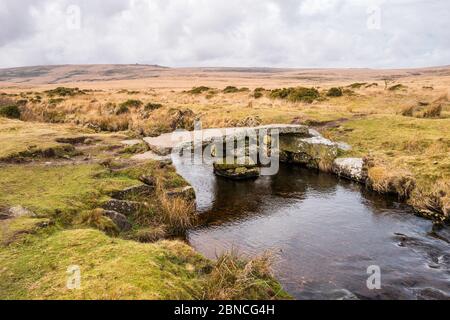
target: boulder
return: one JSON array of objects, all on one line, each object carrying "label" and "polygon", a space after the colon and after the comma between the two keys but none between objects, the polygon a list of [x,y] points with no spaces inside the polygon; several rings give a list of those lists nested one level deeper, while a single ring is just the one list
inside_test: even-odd
[{"label": "boulder", "polygon": [[367,170],[365,169],[364,162],[363,158],[339,158],[334,160],[332,168],[333,173],[334,173],[340,177],[355,181],[362,183],[366,183],[368,176]]},{"label": "boulder", "polygon": [[109,210],[104,210],[104,215],[111,219],[115,224],[121,232],[125,232],[131,230],[132,226],[125,215],[122,214],[115,211]]},{"label": "boulder", "polygon": [[292,134],[280,136],[280,161],[285,162],[304,165],[309,168],[318,169],[325,171],[330,171],[334,160],[335,160],[338,155],[339,148],[337,144],[323,137],[314,130],[310,130],[310,137],[306,138]]},{"label": "boulder", "polygon": [[112,199],[107,202],[103,205],[103,209],[107,210],[108,211],[115,211],[124,215],[127,216],[131,215],[137,212],[142,208],[143,204],[139,202],[122,200]]},{"label": "boulder", "polygon": [[146,185],[152,187],[156,187],[156,182],[157,184],[156,178],[152,176],[142,175],[138,179]]},{"label": "boulder", "polygon": [[125,200],[128,198],[135,196],[150,196],[153,194],[154,190],[154,186],[151,186],[146,184],[142,184],[142,185],[133,186],[119,191],[114,191],[111,196],[116,199],[121,200]]},{"label": "boulder", "polygon": [[195,200],[196,196],[194,188],[191,186],[187,186],[185,187],[177,188],[170,190],[166,192],[166,196],[170,198],[183,198],[189,201]]},{"label": "boulder", "polygon": [[0,213],[0,220],[17,218],[22,217],[35,217],[34,213],[28,209],[21,206],[17,206],[6,209],[8,210],[5,209],[3,213]]},{"label": "boulder", "polygon": [[221,163],[215,162],[213,165],[214,169],[214,173],[218,176],[234,180],[239,180],[254,179],[259,177],[261,173],[260,168],[255,164],[250,162],[252,161],[247,161],[247,163],[240,164],[239,162],[228,164],[230,163]]}]

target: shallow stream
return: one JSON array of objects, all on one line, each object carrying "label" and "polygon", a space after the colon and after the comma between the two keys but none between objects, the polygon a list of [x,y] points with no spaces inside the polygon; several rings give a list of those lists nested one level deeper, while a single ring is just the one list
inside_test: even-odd
[{"label": "shallow stream", "polygon": [[[225,250],[236,249],[246,256],[254,256],[269,250],[275,254],[274,273],[285,289],[296,299],[450,299],[450,231],[448,227],[440,228],[434,227],[431,221],[415,216],[410,208],[393,198],[382,196],[366,190],[363,186],[325,174],[293,166],[281,166],[279,174],[269,177],[262,177],[257,180],[236,182],[216,177],[209,165],[193,165],[190,159],[176,157],[173,162],[179,173],[193,185],[197,194],[197,205],[203,221],[203,226],[188,232],[188,240],[193,247],[212,259]],[[366,282],[370,275],[366,272],[370,266],[378,266],[381,271],[381,290],[369,290]]]}]

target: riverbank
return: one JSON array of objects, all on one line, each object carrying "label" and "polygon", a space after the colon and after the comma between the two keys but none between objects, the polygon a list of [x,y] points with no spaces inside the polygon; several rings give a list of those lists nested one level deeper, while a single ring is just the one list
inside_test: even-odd
[{"label": "riverbank", "polygon": [[[5,137],[1,141],[2,158],[0,184],[1,239],[0,252],[0,299],[232,299],[237,297],[247,299],[285,299],[289,297],[271,275],[268,257],[245,260],[235,255],[225,255],[214,261],[204,258],[185,243],[175,239],[195,223],[192,198],[185,198],[186,181],[177,174],[172,166],[164,162],[148,161],[139,162],[129,159],[135,154],[145,150],[145,146],[135,147],[122,142],[127,136],[120,134],[101,134],[68,125],[48,125],[1,119],[0,134],[15,138],[17,143]],[[67,288],[68,270],[72,266],[77,266],[81,273],[81,288],[73,291]]]},{"label": "riverbank", "polygon": [[[415,214],[409,206],[398,201],[397,197],[378,194],[355,182],[345,179],[340,179],[333,175],[286,164],[280,164],[280,170],[276,176],[262,176],[257,181],[250,180],[237,182],[215,176],[211,165],[191,162],[190,157],[174,156],[174,166],[198,191],[197,204],[203,221],[201,225],[188,231],[188,242],[198,251],[209,258],[233,248],[251,256],[270,249],[275,256],[274,273],[284,287],[294,298],[302,300],[317,299],[400,299],[450,299],[448,284],[450,230],[449,226],[440,226]],[[382,273],[382,290],[371,290],[366,286],[368,266],[379,266]]]}]

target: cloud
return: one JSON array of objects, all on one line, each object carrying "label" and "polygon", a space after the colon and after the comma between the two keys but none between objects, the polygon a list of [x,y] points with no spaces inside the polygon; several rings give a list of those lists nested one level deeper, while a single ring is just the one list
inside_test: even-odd
[{"label": "cloud", "polygon": [[3,0],[0,4],[0,67],[7,67],[48,64],[113,63],[146,63],[173,66],[261,66],[284,67],[409,67],[450,64],[450,41],[448,35],[450,24],[450,2],[437,0],[398,0],[394,1],[372,0],[196,0],[77,0],[42,0],[38,2],[29,0]]}]

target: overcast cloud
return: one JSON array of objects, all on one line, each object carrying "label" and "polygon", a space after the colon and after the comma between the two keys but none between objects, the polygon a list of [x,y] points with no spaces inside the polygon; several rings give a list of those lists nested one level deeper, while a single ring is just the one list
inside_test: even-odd
[{"label": "overcast cloud", "polygon": [[450,0],[261,0],[19,0],[0,0],[0,67],[11,67],[50,64],[117,63],[144,63],[171,66],[259,66],[282,67],[418,67],[450,64]]}]

